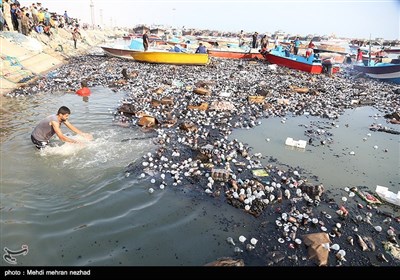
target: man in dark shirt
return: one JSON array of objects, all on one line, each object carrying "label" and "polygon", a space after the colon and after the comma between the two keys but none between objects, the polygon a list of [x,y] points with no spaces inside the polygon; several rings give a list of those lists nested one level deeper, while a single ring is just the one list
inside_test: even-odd
[{"label": "man in dark shirt", "polygon": [[143,35],[143,43],[144,51],[147,51],[148,49],[149,43],[148,30],[146,30]]},{"label": "man in dark shirt", "polygon": [[203,53],[203,54],[207,53],[207,50],[205,46],[201,43],[199,43],[199,45],[195,52],[196,53]]}]

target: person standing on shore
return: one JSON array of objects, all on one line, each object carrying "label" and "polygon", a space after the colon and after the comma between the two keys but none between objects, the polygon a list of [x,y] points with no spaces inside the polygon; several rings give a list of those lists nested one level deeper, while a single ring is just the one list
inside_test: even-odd
[{"label": "person standing on shore", "polygon": [[299,47],[301,42],[300,41],[298,37],[296,37],[293,43],[294,43],[294,54],[297,55],[298,53]]},{"label": "person standing on shore", "polygon": [[144,51],[147,51],[148,49],[149,43],[148,30],[146,30],[143,35],[143,43]]},{"label": "person standing on shore", "polygon": [[9,1],[10,0],[3,0],[3,9],[4,19],[5,23],[3,24],[7,25],[8,31],[12,31],[12,26],[11,11],[11,7]]},{"label": "person standing on shore", "polygon": [[66,24],[69,25],[70,22],[69,17],[67,11],[65,11],[63,16]]},{"label": "person standing on shore", "polygon": [[81,36],[81,35],[78,29],[78,26],[76,26],[73,31],[72,35],[74,43],[74,48],[77,49],[77,40],[82,37]]},{"label": "person standing on shore", "polygon": [[257,42],[258,36],[258,32],[255,32],[252,36],[252,48],[257,48]]},{"label": "person standing on shore", "polygon": [[85,133],[80,130],[71,124],[68,120],[71,113],[70,108],[63,106],[58,109],[57,115],[51,115],[40,121],[38,125],[34,129],[31,135],[31,140],[33,144],[35,144],[36,148],[41,149],[45,148],[54,134],[58,134],[57,135],[62,142],[78,143],[82,143],[72,139],[64,135],[61,130],[61,124],[63,124],[69,128],[69,129],[77,134],[81,135],[88,140],[92,140],[93,138],[91,134]]},{"label": "person standing on shore", "polygon": [[363,58],[363,53],[360,48],[358,48],[356,60],[356,62],[362,62]]},{"label": "person standing on shore", "polygon": [[241,47],[244,43],[244,33],[242,32],[244,32],[242,29],[238,37],[239,41],[239,47]]},{"label": "person standing on shore", "polygon": [[0,9],[0,31],[3,31],[4,25],[5,27],[4,23],[5,23],[3,12],[1,8]]},{"label": "person standing on shore", "polygon": [[266,50],[268,49],[268,45],[269,43],[267,35],[263,35],[263,37],[262,37],[260,42],[260,46],[262,50]]},{"label": "person standing on shore", "polygon": [[313,54],[314,50],[313,50],[315,46],[313,42],[311,41],[313,40],[311,40],[308,45],[308,47],[306,51],[306,58],[308,58]]}]

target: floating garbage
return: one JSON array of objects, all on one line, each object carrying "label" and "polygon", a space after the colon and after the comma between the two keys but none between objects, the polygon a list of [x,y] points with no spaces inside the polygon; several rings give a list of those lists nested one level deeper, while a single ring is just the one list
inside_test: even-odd
[{"label": "floating garbage", "polygon": [[265,177],[269,176],[269,175],[265,169],[254,169],[253,171],[252,169],[252,174],[255,176],[261,177]]},{"label": "floating garbage", "polygon": [[382,227],[380,226],[376,226],[374,227],[377,232],[381,232],[382,231]]},{"label": "floating garbage", "polygon": [[299,148],[303,148],[304,149],[306,147],[307,141],[303,140],[295,140],[292,138],[288,137],[285,142],[286,145]]},{"label": "floating garbage", "polygon": [[339,250],[337,254],[336,253],[336,258],[341,261],[346,261],[346,259],[344,258],[346,254],[347,253],[343,250]]},{"label": "floating garbage", "polygon": [[314,259],[319,266],[324,266],[328,264],[329,247],[329,243],[331,243],[330,238],[329,240],[329,235],[325,233],[314,233],[312,234],[308,234],[303,236],[303,240],[304,244],[308,247],[308,253],[309,259]]},{"label": "floating garbage", "polygon": [[256,245],[258,241],[256,238],[251,238],[251,240],[250,241],[252,245]]},{"label": "floating garbage", "polygon": [[330,248],[333,250],[338,251],[340,248],[341,247],[337,244],[333,244]]},{"label": "floating garbage", "polygon": [[250,244],[246,244],[246,249],[249,251],[253,251],[251,250],[255,249],[255,246],[254,246]]},{"label": "floating garbage", "polygon": [[352,236],[348,236],[347,239],[347,240],[350,244],[351,245],[353,246],[354,244],[354,240]]},{"label": "floating garbage", "polygon": [[240,253],[244,251],[238,247],[235,247],[234,250],[235,253]]},{"label": "floating garbage", "polygon": [[228,237],[226,241],[230,244],[234,246],[235,246],[235,244],[232,237]]},{"label": "floating garbage", "polygon": [[242,242],[242,243],[246,241],[246,236],[245,238],[242,234],[239,238],[239,241]]},{"label": "floating garbage", "polygon": [[381,199],[385,201],[395,205],[400,206],[400,191],[397,192],[397,194],[388,190],[388,188],[383,186],[377,185],[376,188],[375,192],[378,194]]},{"label": "floating garbage", "polygon": [[211,175],[214,180],[219,181],[227,182],[229,180],[230,174],[228,170],[224,169],[217,169],[213,168],[211,171]]}]

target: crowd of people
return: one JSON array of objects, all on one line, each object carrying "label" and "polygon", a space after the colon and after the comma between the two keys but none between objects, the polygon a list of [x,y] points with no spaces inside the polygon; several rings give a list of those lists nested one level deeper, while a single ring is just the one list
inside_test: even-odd
[{"label": "crowd of people", "polygon": [[50,12],[47,8],[43,7],[41,3],[33,3],[28,7],[22,7],[18,0],[2,0],[0,3],[1,6],[0,11],[0,31],[16,31],[27,36],[34,32],[41,34],[44,34],[50,37],[53,35],[53,29],[62,28],[66,29],[72,33],[72,37],[75,43],[75,49],[76,47],[76,40],[80,34],[78,29],[79,23],[76,18],[71,18],[66,10],[62,16],[54,12]]},{"label": "crowd of people", "polygon": [[[260,36],[258,32],[254,32],[251,37],[251,39],[248,43],[251,49],[259,49],[260,53],[265,53],[270,49],[270,37],[266,34]],[[292,54],[298,55],[301,44],[299,37],[298,36],[288,44],[285,44],[287,49],[289,53],[294,53]],[[311,40],[307,46],[305,55],[307,58],[311,56],[315,47],[315,45],[312,40]],[[242,29],[238,36],[239,43],[239,47],[243,47],[247,45],[246,43],[245,36]],[[272,48],[277,48],[280,44],[278,39],[276,37],[272,43]]]}]

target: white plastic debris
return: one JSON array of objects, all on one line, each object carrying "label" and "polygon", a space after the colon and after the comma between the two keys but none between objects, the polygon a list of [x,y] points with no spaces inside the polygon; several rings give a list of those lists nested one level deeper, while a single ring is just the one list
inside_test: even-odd
[{"label": "white plastic debris", "polygon": [[228,237],[227,240],[228,243],[234,246],[235,246],[235,245],[234,241],[232,237]]},{"label": "white plastic debris", "polygon": [[398,206],[400,206],[400,191],[399,191],[396,193],[393,192],[388,189],[388,187],[377,185],[376,188],[375,192],[379,195],[379,197],[388,202],[394,204]]},{"label": "white plastic debris", "polygon": [[251,238],[250,242],[252,245],[256,245],[258,241],[256,238]]},{"label": "white plastic debris", "polygon": [[307,141],[303,140],[295,140],[293,139],[294,138],[288,137],[285,142],[286,145],[299,148],[303,148],[304,149],[306,147]]}]

